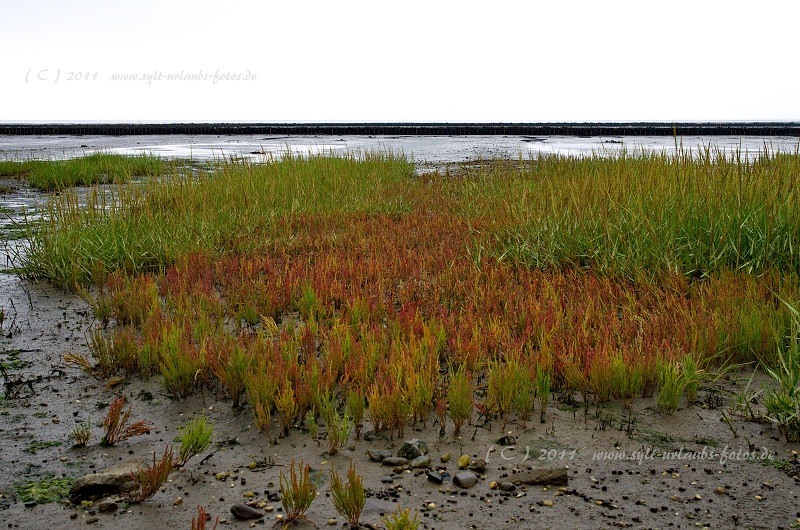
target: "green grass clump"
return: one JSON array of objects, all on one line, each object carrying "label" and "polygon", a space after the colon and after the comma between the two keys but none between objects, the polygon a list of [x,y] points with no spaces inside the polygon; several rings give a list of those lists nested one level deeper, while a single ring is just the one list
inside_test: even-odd
[{"label": "green grass clump", "polygon": [[0,177],[16,177],[14,178],[22,177],[31,171],[32,167],[38,163],[35,161],[20,161],[2,160],[0,163]]},{"label": "green grass clump", "polygon": [[502,212],[506,219],[497,234],[499,255],[537,268],[554,269],[586,268],[634,278],[644,273],[672,271],[698,278],[730,268],[756,273],[771,269],[800,271],[800,215],[800,156],[763,151],[755,162],[747,161],[742,153],[726,153],[709,147],[695,152],[596,155],[584,158],[551,155],[512,164],[488,165],[453,191],[458,192],[463,211],[471,215],[483,210]]},{"label": "green grass clump", "polygon": [[145,154],[133,156],[118,155],[105,153],[96,153],[86,156],[67,160],[49,161],[33,161],[26,163],[21,163],[20,169],[25,171],[17,174],[24,177],[31,186],[46,191],[62,190],[71,186],[128,182],[132,177],[149,176],[157,176],[165,170],[167,164],[160,158]]}]

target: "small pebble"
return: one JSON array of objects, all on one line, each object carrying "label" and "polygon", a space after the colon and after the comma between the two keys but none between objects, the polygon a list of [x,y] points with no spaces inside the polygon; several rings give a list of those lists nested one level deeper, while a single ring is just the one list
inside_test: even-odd
[{"label": "small pebble", "polygon": [[544,506],[551,507],[554,505],[554,501],[549,499],[548,499],[541,501],[541,505]]},{"label": "small pebble", "polygon": [[336,525],[337,523],[336,519],[332,518],[330,518],[327,520],[327,524],[331,526]]}]

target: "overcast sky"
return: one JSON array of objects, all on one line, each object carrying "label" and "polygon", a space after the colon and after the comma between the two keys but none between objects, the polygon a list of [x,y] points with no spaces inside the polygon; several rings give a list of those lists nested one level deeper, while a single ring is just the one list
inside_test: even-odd
[{"label": "overcast sky", "polygon": [[341,1],[225,2],[164,0],[110,1],[0,0],[0,121],[118,121],[141,122],[322,121],[465,122],[800,120],[800,61],[797,42],[800,1],[556,1],[539,2]]}]

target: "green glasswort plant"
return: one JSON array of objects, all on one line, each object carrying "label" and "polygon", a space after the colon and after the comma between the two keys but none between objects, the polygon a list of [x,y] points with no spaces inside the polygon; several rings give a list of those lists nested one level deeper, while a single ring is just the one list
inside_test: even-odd
[{"label": "green glasswort plant", "polygon": [[295,462],[293,458],[290,467],[290,474],[288,479],[281,470],[280,474],[280,480],[281,502],[285,516],[282,520],[276,521],[275,526],[280,525],[285,528],[299,520],[304,520],[310,523],[314,524],[305,514],[316,497],[318,481],[312,483],[309,475],[310,466],[301,462],[297,464],[299,472],[295,470]]},{"label": "green glasswort plant", "polygon": [[525,428],[527,422],[533,412],[536,395],[536,387],[530,371],[520,363],[515,361],[514,369],[516,382],[516,391],[513,397],[513,405],[517,415],[521,427]]},{"label": "green glasswort plant", "polygon": [[546,411],[550,395],[551,379],[550,372],[544,369],[538,368],[536,376],[536,396],[539,402],[540,408],[540,423],[546,423]]},{"label": "green glasswort plant", "polygon": [[658,408],[662,411],[668,414],[674,413],[677,409],[681,399],[685,385],[683,375],[680,364],[675,361],[658,361],[657,368],[657,372],[659,383],[659,391],[657,399]]},{"label": "green glasswort plant", "polygon": [[347,394],[346,405],[346,412],[351,417],[356,436],[356,440],[360,439],[365,414],[366,406],[365,400],[366,398],[363,386],[359,385],[351,387]]},{"label": "green glasswort plant", "polygon": [[347,411],[340,415],[331,401],[323,401],[323,414],[325,418],[327,430],[327,437],[329,444],[329,448],[328,452],[332,455],[338,453],[348,442],[352,429],[351,423]]},{"label": "green glasswort plant", "polygon": [[89,418],[87,418],[85,423],[79,424],[74,427],[70,434],[70,436],[74,439],[75,443],[75,447],[85,447],[88,443],[91,436],[91,423]]},{"label": "green glasswort plant", "polygon": [[418,515],[418,511],[415,511],[413,518],[409,517],[411,510],[407,509],[404,510],[398,505],[397,509],[392,513],[381,519],[386,526],[387,530],[416,530],[419,526]]},{"label": "green glasswort plant", "polygon": [[338,473],[332,465],[330,477],[331,483],[331,493],[334,505],[338,513],[347,519],[348,524],[355,530],[359,529],[359,520],[366,501],[366,496],[363,484],[363,476],[356,474],[355,466],[351,458],[347,476],[349,482],[343,483]]},{"label": "green glasswort plant", "polygon": [[687,403],[689,405],[694,404],[697,398],[697,393],[703,381],[704,375],[704,371],[699,367],[698,362],[692,354],[685,354],[682,359],[681,364]]},{"label": "green glasswort plant", "polygon": [[207,449],[211,444],[213,433],[213,427],[206,419],[204,415],[201,416],[191,421],[181,429],[179,453],[176,464],[183,467],[191,457],[201,453]]},{"label": "green glasswort plant", "polygon": [[456,369],[451,366],[449,372],[450,385],[448,391],[449,415],[455,426],[454,432],[454,436],[458,435],[462,426],[471,416],[473,405],[473,388],[466,370],[466,366],[463,364]]},{"label": "green glasswort plant", "polygon": [[487,400],[490,409],[499,413],[503,421],[501,430],[505,430],[508,419],[508,414],[514,403],[514,397],[517,392],[517,379],[516,374],[518,367],[514,360],[508,359],[505,363],[498,359],[489,362],[488,367],[488,377]]},{"label": "green glasswort plant", "polygon": [[281,436],[288,436],[290,428],[299,410],[296,399],[295,393],[291,383],[288,378],[284,380],[278,393],[275,397],[275,406],[279,414],[282,428]]}]

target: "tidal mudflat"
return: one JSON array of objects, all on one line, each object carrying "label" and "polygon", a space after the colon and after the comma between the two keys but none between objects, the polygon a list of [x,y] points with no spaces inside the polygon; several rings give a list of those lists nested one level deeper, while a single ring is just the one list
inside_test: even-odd
[{"label": "tidal mudflat", "polygon": [[[316,493],[305,515],[318,525],[346,523],[333,500],[332,466],[344,478],[351,461],[365,488],[361,524],[390,528],[398,505],[425,528],[614,527],[789,527],[797,521],[798,350],[800,156],[766,149],[753,158],[708,146],[693,151],[531,155],[425,166],[401,154],[360,150],[355,154],[283,153],[279,156],[133,165],[124,157],[81,166],[88,187],[65,179],[68,165],[53,162],[51,196],[32,191],[28,168],[8,169],[9,190],[0,196],[7,220],[0,348],[3,377],[0,423],[4,468],[0,483],[2,520],[22,528],[109,526],[192,528],[198,505],[231,526],[249,526],[247,504],[269,525],[288,518],[291,462],[308,465]],[[70,491],[81,478],[117,464],[138,465],[143,471],[121,488]],[[203,418],[212,428],[211,444],[177,463],[189,425]],[[108,445],[119,396],[144,428]],[[165,481],[148,490],[141,485],[157,476],[158,463]]]}]

